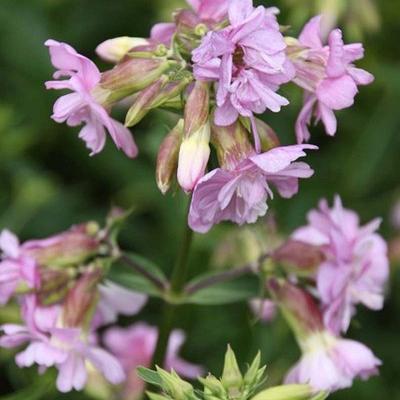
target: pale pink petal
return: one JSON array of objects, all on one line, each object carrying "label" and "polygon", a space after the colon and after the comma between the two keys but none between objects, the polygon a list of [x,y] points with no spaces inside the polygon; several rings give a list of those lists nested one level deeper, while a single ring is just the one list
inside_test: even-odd
[{"label": "pale pink petal", "polygon": [[250,16],[254,9],[252,0],[231,0],[228,12],[229,12],[229,19],[232,25],[238,25],[248,18]]},{"label": "pale pink petal", "polygon": [[342,33],[338,28],[330,33],[329,38],[329,44],[330,52],[326,69],[327,75],[332,78],[340,77],[346,74],[346,68],[347,66],[344,60],[344,45],[342,35]]},{"label": "pale pink petal", "polygon": [[151,30],[150,38],[156,42],[164,44],[168,46],[169,46],[173,36],[176,30],[176,25],[173,23],[157,23],[159,24],[154,25],[152,29]]},{"label": "pale pink petal", "polygon": [[116,385],[122,383],[125,379],[125,374],[121,365],[117,359],[109,353],[104,350],[100,348],[91,348],[88,353],[88,358],[93,365],[99,370],[110,383]]},{"label": "pale pink petal", "polygon": [[79,355],[76,355],[71,353],[66,361],[62,363],[57,367],[59,371],[56,383],[57,384],[57,388],[60,392],[65,393],[70,391],[74,389],[79,391],[83,389],[86,383],[87,379],[87,373],[83,358]]},{"label": "pale pink petal", "polygon": [[304,150],[308,149],[315,150],[319,147],[312,145],[294,145],[290,146],[286,146],[278,147],[261,154],[249,157],[250,160],[267,174],[275,174],[281,171],[286,168],[294,161],[301,157],[307,156]]},{"label": "pale pink petal", "polygon": [[311,136],[308,127],[309,124],[310,126],[314,106],[317,100],[315,96],[310,96],[305,102],[301,111],[296,121],[295,129],[296,131],[297,143],[300,144],[309,140]]},{"label": "pale pink petal", "polygon": [[331,136],[334,136],[337,130],[337,120],[335,115],[332,109],[331,109],[322,103],[318,103],[318,111],[323,123],[325,127],[326,133]]},{"label": "pale pink petal", "polygon": [[101,122],[96,119],[92,119],[87,121],[86,125],[82,128],[79,134],[79,138],[85,141],[87,148],[91,150],[91,155],[94,155],[100,152],[104,148],[106,140],[106,136],[105,129]]},{"label": "pale pink petal", "polygon": [[215,124],[219,126],[228,126],[232,124],[238,119],[239,115],[238,111],[234,108],[230,100],[228,98],[225,103],[220,107],[217,107],[215,113]]},{"label": "pale pink petal", "polygon": [[323,46],[321,38],[321,24],[322,16],[316,16],[309,21],[303,29],[303,30],[299,37],[299,40],[301,44],[311,48],[319,49]]},{"label": "pale pink petal", "polygon": [[10,231],[6,229],[0,233],[0,249],[4,254],[6,256],[12,258],[17,258],[19,255],[20,250],[19,249],[20,247],[18,238]]},{"label": "pale pink petal", "polygon": [[367,85],[371,84],[374,80],[374,76],[370,73],[362,69],[353,67],[349,67],[351,68],[348,68],[348,72],[354,80],[355,81],[357,85]]},{"label": "pale pink petal", "polygon": [[325,79],[319,86],[316,93],[319,101],[321,102],[329,108],[333,110],[339,110],[344,109],[350,107],[354,104],[354,99],[358,91],[357,87],[353,79],[349,75],[345,75],[337,78],[333,78]]}]

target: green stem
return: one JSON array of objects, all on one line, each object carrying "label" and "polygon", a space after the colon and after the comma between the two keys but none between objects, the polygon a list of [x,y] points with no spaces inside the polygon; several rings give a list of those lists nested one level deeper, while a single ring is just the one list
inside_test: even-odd
[{"label": "green stem", "polygon": [[[178,297],[182,294],[185,284],[187,276],[189,263],[188,263],[190,250],[193,237],[193,233],[187,223],[187,215],[185,221],[185,226],[182,240],[176,263],[172,272],[170,283],[170,295]],[[162,315],[162,322],[160,327],[156,350],[153,357],[153,364],[160,366],[164,366],[165,357],[168,345],[170,334],[173,328],[177,305],[165,302]],[[189,207],[190,205],[190,198],[189,200]]]},{"label": "green stem", "polygon": [[193,232],[188,226],[186,220],[185,222],[186,224],[184,232],[181,246],[181,250],[178,257],[176,264],[171,277],[171,292],[176,295],[180,295],[185,284],[187,276],[189,263],[188,262],[190,250],[193,237]]}]

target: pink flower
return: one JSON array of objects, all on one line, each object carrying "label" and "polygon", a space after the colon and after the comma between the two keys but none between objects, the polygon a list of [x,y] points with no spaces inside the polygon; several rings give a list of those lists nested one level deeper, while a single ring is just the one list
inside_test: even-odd
[{"label": "pink flower", "polygon": [[260,217],[265,215],[268,209],[267,202],[268,197],[273,197],[270,184],[274,185],[281,196],[288,199],[298,192],[298,178],[307,178],[313,175],[313,171],[305,162],[293,162],[300,157],[305,156],[304,149],[318,149],[314,145],[297,145],[295,146],[278,147],[261,154],[252,153],[246,158],[240,161],[231,169],[218,168],[205,175],[198,183],[194,190],[189,215],[189,225],[195,231],[202,233],[209,231],[213,225],[225,220],[229,220],[238,224],[253,223]]},{"label": "pink flower", "polygon": [[109,281],[107,281],[103,284],[99,285],[99,291],[100,297],[95,318],[95,325],[98,326],[104,325],[116,322],[119,314],[127,316],[132,316],[140,312],[146,303],[149,296],[139,293],[133,292]]},{"label": "pink flower", "polygon": [[38,287],[40,282],[35,259],[24,253],[19,243],[18,239],[14,234],[7,230],[3,230],[0,235],[0,291],[0,305],[6,304],[18,288],[26,286],[32,289]]},{"label": "pink flower", "polygon": [[53,366],[58,369],[57,385],[58,391],[65,392],[84,389],[87,379],[87,363],[103,374],[108,381],[113,384],[120,384],[125,378],[123,370],[117,359],[93,343],[91,339],[84,335],[80,328],[67,328],[59,327],[61,310],[60,306],[44,307],[37,306],[35,296],[26,296],[22,307],[25,325],[4,324],[0,328],[4,333],[0,340],[0,346],[8,348],[16,347],[28,342],[27,348],[16,356],[16,362],[19,367],[29,367],[35,364],[39,366],[41,371]]},{"label": "pink flower", "polygon": [[245,117],[253,117],[253,113],[261,114],[267,109],[276,112],[280,111],[281,107],[288,104],[287,100],[276,93],[280,85],[291,80],[294,75],[294,70],[285,53],[286,45],[283,37],[279,30],[279,25],[276,19],[277,9],[266,9],[262,6],[254,8],[251,0],[232,0],[229,6],[229,16],[230,26],[220,31],[207,33],[199,48],[193,50],[194,75],[198,80],[218,81],[217,100],[217,108],[215,116],[216,125],[226,126],[232,124],[241,115]]},{"label": "pink flower", "polygon": [[389,271],[387,252],[387,245],[380,235],[375,232],[380,224],[380,220],[375,220],[365,226],[360,226],[358,215],[354,212],[343,208],[340,197],[336,196],[333,208],[330,209],[326,201],[322,200],[318,210],[311,211],[308,216],[308,225],[297,230],[293,235],[294,239],[320,246],[327,259],[320,267],[317,274],[317,286],[323,307],[325,324],[331,331],[337,334],[341,331],[346,332],[349,326],[351,319],[355,312],[355,306],[360,303],[373,310],[380,310],[383,306],[385,285],[388,279]]},{"label": "pink flower", "polygon": [[[73,92],[59,98],[54,105],[52,118],[59,123],[67,122],[68,126],[77,126],[84,123],[85,125],[80,132],[79,137],[84,140],[92,155],[99,153],[104,148],[107,129],[118,149],[122,149],[128,157],[135,158],[138,150],[129,130],[117,121],[111,118],[105,108],[96,97],[95,89],[101,78],[101,73],[93,62],[87,58],[79,54],[70,45],[52,40],[48,40],[45,44],[49,48],[52,65],[58,70],[54,75],[55,81],[46,82],[46,89],[67,89]],[[60,80],[61,77],[68,77],[64,80]]]},{"label": "pink flower", "polygon": [[310,134],[308,127],[314,114],[317,121],[322,120],[327,133],[332,136],[337,132],[337,122],[334,111],[340,110],[351,107],[354,103],[354,99],[358,91],[357,85],[367,85],[373,82],[374,77],[366,71],[355,67],[353,63],[357,60],[362,59],[364,55],[364,50],[361,43],[344,45],[342,37],[342,32],[338,29],[332,31],[329,36],[328,45],[324,46],[322,41],[321,26],[321,16],[316,16],[304,28],[299,38],[299,48],[292,60],[296,70],[295,82],[305,90],[305,99],[303,108],[296,122],[296,132],[298,143],[309,140]]},{"label": "pink flower", "polygon": [[322,313],[314,299],[308,292],[284,280],[270,279],[268,285],[271,294],[281,309],[297,340],[302,352],[302,357],[286,376],[285,383],[290,384],[309,384],[317,390],[333,391],[351,386],[354,379],[359,378],[366,379],[378,373],[378,367],[382,364],[367,347],[355,341],[344,339],[327,331],[324,327]]},{"label": "pink flower", "polygon": [[[158,334],[157,329],[144,323],[137,323],[127,328],[112,328],[107,331],[104,337],[104,341],[107,347],[118,359],[122,365],[128,377],[125,388],[125,392],[129,398],[133,399],[140,398],[144,389],[144,382],[137,376],[136,369],[138,366],[150,367],[153,355],[156,347]],[[169,341],[165,367],[168,369],[173,369],[178,373],[187,378],[196,378],[204,372],[200,366],[192,364],[180,358],[178,354],[185,340],[185,336],[183,332],[179,330],[172,331]]]},{"label": "pink flower", "polygon": [[351,387],[354,379],[358,378],[365,379],[377,374],[381,361],[375,357],[371,350],[364,345],[356,341],[338,338],[326,332],[317,332],[305,339],[301,343],[303,354],[300,360],[289,372],[285,380],[285,384],[309,384],[317,390],[335,391],[339,389]]}]

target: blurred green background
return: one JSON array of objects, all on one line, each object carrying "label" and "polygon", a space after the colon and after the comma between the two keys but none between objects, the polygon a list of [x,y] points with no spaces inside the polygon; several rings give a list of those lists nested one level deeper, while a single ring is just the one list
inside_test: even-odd
[{"label": "blurred green background", "polygon": [[[0,0],[0,228],[9,227],[23,238],[42,237],[64,229],[74,223],[91,219],[102,220],[111,205],[134,207],[134,212],[122,234],[122,242],[126,247],[143,254],[168,270],[178,249],[185,208],[185,197],[179,194],[163,196],[157,190],[154,179],[155,159],[159,143],[174,122],[168,114],[156,113],[133,130],[141,151],[139,158],[133,161],[126,158],[109,142],[104,153],[91,158],[74,130],[55,123],[49,118],[56,93],[45,91],[43,83],[51,76],[52,70],[44,43],[47,38],[68,42],[80,52],[96,60],[94,49],[102,40],[123,35],[146,37],[152,24],[168,18],[174,6],[183,6],[183,0]],[[372,0],[325,1],[303,0],[278,0],[273,3],[282,9],[281,24],[290,25],[289,35],[297,35],[302,24],[322,6],[339,13],[339,22],[344,28],[347,41],[363,39],[367,56],[360,64],[376,76],[376,84],[362,89],[354,107],[339,114],[339,132],[334,139],[326,137],[319,128],[315,129],[312,141],[321,149],[307,158],[316,171],[314,178],[301,183],[301,192],[291,201],[274,200],[272,207],[281,230],[287,232],[304,222],[306,211],[315,206],[320,197],[331,199],[336,192],[342,195],[345,205],[358,210],[365,222],[378,215],[384,219],[382,231],[388,239],[397,235],[390,222],[391,208],[400,196],[400,61],[398,47],[400,32],[400,4],[396,1],[377,1],[374,8]],[[189,333],[184,353],[188,359],[202,364],[215,373],[219,373],[226,344],[231,343],[242,363],[250,361],[258,349],[262,350],[263,359],[267,363],[271,383],[276,383],[283,373],[300,355],[284,323],[279,320],[269,326],[254,323],[246,303],[220,307],[182,307],[178,325]],[[331,399],[400,399],[400,335],[400,271],[394,267],[385,310],[376,314],[361,309],[349,335],[368,344],[384,362],[380,376],[366,383],[357,382],[352,389],[332,395]],[[226,225],[215,228],[209,236],[196,236],[191,262],[192,275],[212,268],[217,242],[235,229]],[[287,87],[282,91],[292,99],[291,105],[278,115],[267,115],[266,119],[276,130],[285,144],[294,143],[293,125],[302,100],[298,89]],[[27,386],[34,373],[17,370],[2,349],[1,354],[0,394],[5,394]],[[138,318],[157,323],[160,311],[160,303],[153,300]],[[85,398],[82,394],[48,395],[42,398]],[[8,320],[9,309],[0,310],[0,322]],[[268,234],[258,238],[268,244]]]}]

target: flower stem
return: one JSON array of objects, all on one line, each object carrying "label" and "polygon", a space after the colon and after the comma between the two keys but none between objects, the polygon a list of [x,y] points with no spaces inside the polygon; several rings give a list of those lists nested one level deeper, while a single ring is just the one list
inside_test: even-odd
[{"label": "flower stem", "polygon": [[[189,255],[193,237],[193,233],[187,223],[187,216],[184,223],[184,231],[179,253],[171,276],[170,285],[170,294],[173,296],[180,296],[184,288],[187,276]],[[163,309],[161,326],[160,327],[156,350],[153,357],[153,364],[163,367],[168,345],[170,334],[173,328],[177,305],[169,303],[165,303]],[[189,207],[190,205],[190,198],[189,200]]]},{"label": "flower stem", "polygon": [[260,256],[258,260],[252,263],[247,264],[241,267],[236,268],[232,269],[204,278],[186,286],[185,291],[186,295],[192,295],[200,290],[208,288],[218,284],[228,282],[244,275],[253,274],[257,272],[260,266],[270,255],[267,253]]},{"label": "flower stem", "polygon": [[136,270],[139,274],[143,275],[146,279],[153,283],[161,292],[164,292],[168,286],[166,282],[151,272],[143,266],[138,263],[127,256],[123,254],[119,257],[120,261]]}]

